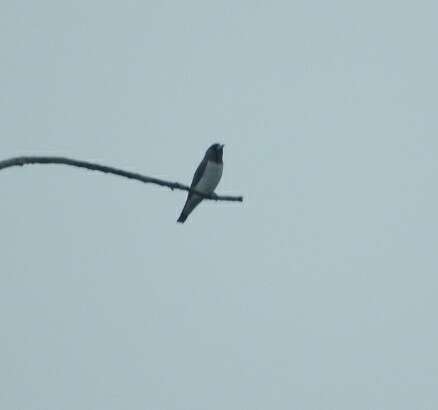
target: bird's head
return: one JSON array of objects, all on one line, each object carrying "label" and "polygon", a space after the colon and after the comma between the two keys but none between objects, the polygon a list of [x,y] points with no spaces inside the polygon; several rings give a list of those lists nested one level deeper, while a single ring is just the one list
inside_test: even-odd
[{"label": "bird's head", "polygon": [[213,161],[218,163],[222,163],[223,152],[224,144],[215,143],[209,147],[205,155],[206,159],[210,161]]}]

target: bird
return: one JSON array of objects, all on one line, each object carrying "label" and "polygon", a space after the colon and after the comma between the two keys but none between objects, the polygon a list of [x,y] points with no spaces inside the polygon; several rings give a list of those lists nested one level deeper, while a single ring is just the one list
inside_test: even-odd
[{"label": "bird", "polygon": [[[206,194],[213,194],[221,178],[223,169],[223,152],[224,144],[215,143],[208,148],[201,162],[195,172],[190,188]],[[199,195],[193,192],[189,192],[183,209],[177,221],[180,223],[184,223],[190,214],[199,204],[204,199]]]}]

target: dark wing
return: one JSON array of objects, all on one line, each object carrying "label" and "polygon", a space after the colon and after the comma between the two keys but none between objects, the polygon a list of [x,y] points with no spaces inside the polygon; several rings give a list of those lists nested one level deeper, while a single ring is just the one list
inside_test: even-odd
[{"label": "dark wing", "polygon": [[[193,210],[202,200],[203,198],[199,196],[193,196],[193,192],[189,192],[183,209],[177,221],[181,223],[184,223],[188,216]],[[191,183],[190,188],[192,188],[196,186],[202,177],[205,171],[207,164],[208,160],[203,159],[197,168]]]},{"label": "dark wing", "polygon": [[[194,188],[198,183],[202,177],[204,173],[208,162],[207,160],[203,159],[197,168],[194,175],[190,188]],[[190,191],[188,197],[189,199],[192,195],[192,193]]]}]

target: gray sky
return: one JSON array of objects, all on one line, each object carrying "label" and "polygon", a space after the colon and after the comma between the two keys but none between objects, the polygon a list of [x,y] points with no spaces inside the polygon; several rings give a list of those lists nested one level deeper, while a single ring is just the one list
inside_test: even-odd
[{"label": "gray sky", "polygon": [[27,1],[2,0],[0,4],[0,137],[2,158],[25,154],[56,154],[108,164],[180,182],[189,182],[206,148],[214,141],[226,143],[224,175],[217,193],[245,195],[244,204],[204,202],[181,227],[176,221],[186,194],[68,167],[36,166],[0,172],[1,258],[0,291],[0,408],[10,410],[145,409],[149,410],[438,409],[437,244],[438,71],[436,1],[265,1]]}]

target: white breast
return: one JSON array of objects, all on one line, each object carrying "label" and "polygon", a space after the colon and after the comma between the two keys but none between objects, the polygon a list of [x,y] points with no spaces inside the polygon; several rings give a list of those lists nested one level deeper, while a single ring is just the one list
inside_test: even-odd
[{"label": "white breast", "polygon": [[222,176],[223,164],[218,164],[214,162],[208,161],[206,168],[202,177],[196,186],[195,189],[205,193],[213,193],[219,182]]}]

